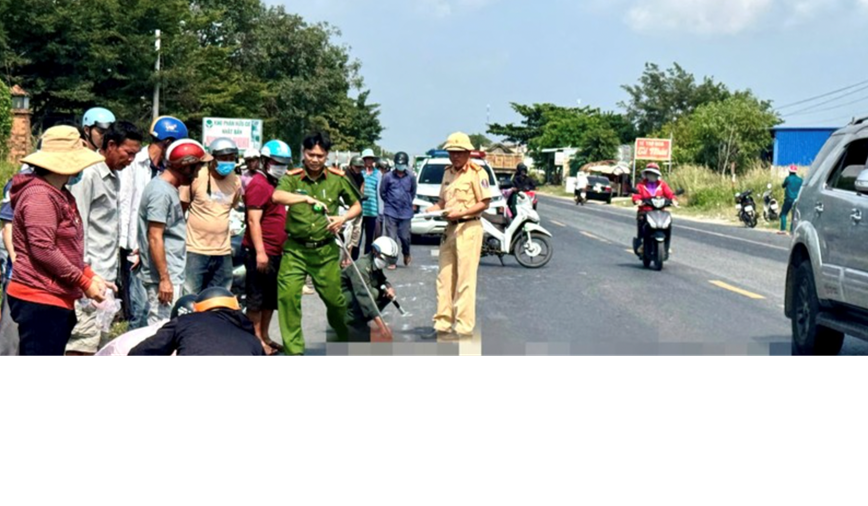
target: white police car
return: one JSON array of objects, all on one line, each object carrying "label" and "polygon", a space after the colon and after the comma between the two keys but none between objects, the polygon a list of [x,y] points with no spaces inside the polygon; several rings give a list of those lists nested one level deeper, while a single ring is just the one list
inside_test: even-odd
[{"label": "white police car", "polygon": [[[447,221],[440,219],[426,219],[418,216],[439,201],[440,190],[442,181],[446,168],[451,165],[448,152],[444,150],[433,150],[428,152],[428,158],[424,160],[417,174],[417,196],[414,202],[414,210],[416,214],[411,223],[411,234],[416,235],[431,235],[442,234],[447,225]],[[492,195],[492,201],[487,213],[494,214],[502,214],[506,202],[503,196],[493,171],[486,161],[484,152],[475,151],[471,152],[471,162],[485,169],[488,176]]]}]

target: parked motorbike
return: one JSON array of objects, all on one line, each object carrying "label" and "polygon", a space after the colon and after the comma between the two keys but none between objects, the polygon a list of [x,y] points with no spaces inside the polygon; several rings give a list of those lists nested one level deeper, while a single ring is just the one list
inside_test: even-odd
[{"label": "parked motorbike", "polygon": [[524,192],[519,192],[516,203],[516,217],[512,218],[484,213],[481,220],[484,232],[482,251],[482,256],[497,256],[503,264],[504,256],[513,255],[521,266],[528,268],[540,268],[548,264],[553,255],[553,247],[550,239],[553,235],[541,226],[539,214],[533,209],[532,199]]},{"label": "parked motorbike", "polygon": [[574,194],[574,199],[577,205],[584,206],[588,199],[587,196],[587,187],[581,187],[583,188],[576,187]]},{"label": "parked motorbike", "polygon": [[748,190],[735,195],[736,207],[739,219],[749,228],[755,228],[758,223],[758,219],[755,202],[752,196],[753,192],[752,190]]},{"label": "parked motorbike", "polygon": [[772,184],[768,184],[766,192],[763,195],[764,208],[763,215],[766,222],[775,222],[780,220],[780,209],[779,202],[772,196]]}]

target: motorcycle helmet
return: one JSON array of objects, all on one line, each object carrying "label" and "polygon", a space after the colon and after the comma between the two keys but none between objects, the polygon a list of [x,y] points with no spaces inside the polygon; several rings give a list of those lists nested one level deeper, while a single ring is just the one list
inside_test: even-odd
[{"label": "motorcycle helmet", "polygon": [[184,123],[175,117],[167,116],[160,116],[152,123],[150,131],[151,136],[158,141],[163,141],[169,139],[184,139],[188,137],[188,130]]},{"label": "motorcycle helmet", "polygon": [[642,175],[647,177],[648,174],[654,174],[659,178],[663,177],[659,167],[656,163],[651,163],[646,166],[646,168],[642,171]]},{"label": "motorcycle helmet", "polygon": [[398,260],[399,248],[395,240],[389,237],[380,237],[373,242],[372,247],[372,251],[374,255],[374,260],[375,266],[378,270],[382,270],[389,266],[397,265]]},{"label": "motorcycle helmet", "polygon": [[194,306],[196,312],[205,312],[217,309],[221,309],[240,310],[240,306],[235,296],[227,289],[220,287],[214,287],[203,290],[196,298]]},{"label": "motorcycle helmet", "polygon": [[789,166],[789,171],[791,174],[795,174],[798,173],[799,167],[794,164],[793,164]]},{"label": "motorcycle helmet", "polygon": [[85,112],[82,119],[82,127],[93,127],[95,126],[106,131],[116,120],[115,115],[107,109],[99,107],[95,108],[92,108]]},{"label": "motorcycle helmet", "polygon": [[209,147],[210,151],[213,156],[234,155],[237,157],[239,151],[235,143],[231,139],[225,138],[219,138],[214,140]]},{"label": "motorcycle helmet", "polygon": [[394,158],[394,162],[396,166],[401,165],[409,165],[410,162],[408,153],[403,152],[398,152]]},{"label": "motorcycle helmet", "polygon": [[269,158],[282,165],[290,165],[292,162],[292,153],[290,147],[285,142],[278,140],[271,140],[264,145],[261,151],[262,157]]},{"label": "motorcycle helmet", "polygon": [[171,163],[179,163],[182,165],[187,165],[204,162],[210,162],[214,158],[208,154],[200,143],[192,139],[180,139],[170,145],[166,153],[166,160]]},{"label": "motorcycle helmet", "polygon": [[194,303],[195,305],[196,295],[187,295],[180,298],[173,307],[170,318],[173,320],[181,316],[195,312]]},{"label": "motorcycle helmet", "polygon": [[249,148],[245,151],[243,156],[245,160],[256,159],[260,158],[262,156],[261,155],[260,151],[255,148]]},{"label": "motorcycle helmet", "polygon": [[365,164],[363,158],[360,156],[353,156],[350,162],[350,166],[358,168],[364,168]]}]

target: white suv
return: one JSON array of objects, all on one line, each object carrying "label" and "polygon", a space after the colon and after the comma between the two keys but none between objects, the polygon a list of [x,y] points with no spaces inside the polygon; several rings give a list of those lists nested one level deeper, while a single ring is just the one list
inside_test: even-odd
[{"label": "white suv", "polygon": [[[414,210],[417,215],[438,202],[442,180],[446,169],[451,164],[447,151],[434,151],[432,156],[424,161],[417,174],[417,196],[414,202]],[[487,213],[496,215],[501,213],[506,204],[496,178],[493,171],[484,158],[474,156],[471,161],[485,170],[488,176],[492,194],[492,201]],[[434,219],[425,219],[417,216],[412,219],[411,226],[412,235],[434,235],[443,233],[447,225],[446,220]]]}]

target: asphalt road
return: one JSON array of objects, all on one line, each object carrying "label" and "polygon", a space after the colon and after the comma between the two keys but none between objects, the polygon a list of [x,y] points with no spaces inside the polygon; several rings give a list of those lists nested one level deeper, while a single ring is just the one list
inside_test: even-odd
[{"label": "asphalt road", "polygon": [[[526,270],[509,257],[503,267],[496,258],[483,258],[479,272],[477,336],[471,341],[426,341],[435,307],[435,282],[437,271],[437,241],[425,240],[413,246],[414,265],[389,273],[408,316],[402,316],[391,307],[385,315],[396,335],[392,343],[346,344],[328,342],[324,307],[315,295],[304,299],[304,329],[310,355],[661,355],[757,355],[790,355],[790,322],[783,316],[784,288],[789,239],[768,232],[675,219],[671,258],[662,273],[645,270],[630,250],[635,230],[635,211],[594,204],[578,207],[569,201],[543,196],[538,208],[544,225],[554,236],[554,260],[544,269]],[[868,355],[867,343],[847,338],[842,354]],[[276,321],[272,328],[272,337],[279,337]]]}]

